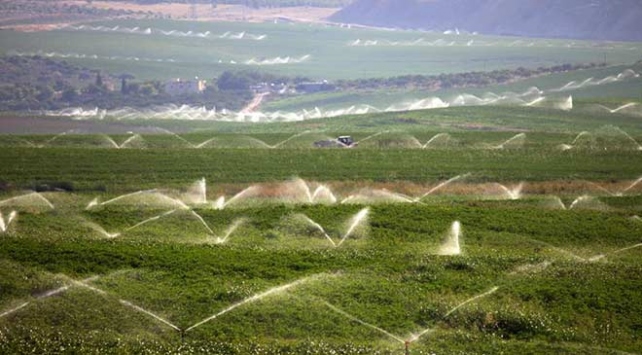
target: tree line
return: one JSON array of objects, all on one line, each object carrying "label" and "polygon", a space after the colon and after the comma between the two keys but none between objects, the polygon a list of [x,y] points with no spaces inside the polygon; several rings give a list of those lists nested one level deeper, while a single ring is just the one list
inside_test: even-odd
[{"label": "tree line", "polygon": [[227,73],[221,78],[214,78],[203,92],[178,95],[171,95],[165,91],[165,81],[158,80],[136,81],[135,75],[127,74],[114,75],[101,70],[78,67],[63,61],[58,61],[38,56],[27,57],[9,56],[0,59],[0,111],[55,110],[70,107],[97,107],[105,109],[121,108],[126,106],[141,108],[172,103],[225,108],[232,110],[238,110],[245,106],[253,97],[249,83],[265,78],[256,75]]},{"label": "tree line", "polygon": [[407,75],[384,78],[369,78],[350,80],[339,80],[336,84],[340,90],[361,90],[398,89],[413,89],[432,90],[458,88],[473,87],[480,87],[507,83],[539,76],[605,66],[605,63],[588,63],[586,64],[565,64],[549,67],[542,67],[531,69],[520,67],[516,69],[506,69],[483,72],[481,71],[433,75]]}]

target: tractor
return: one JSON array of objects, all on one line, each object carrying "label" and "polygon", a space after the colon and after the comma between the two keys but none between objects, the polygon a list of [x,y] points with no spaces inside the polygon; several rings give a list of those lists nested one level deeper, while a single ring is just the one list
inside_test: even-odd
[{"label": "tractor", "polygon": [[334,139],[318,141],[314,142],[314,146],[318,148],[351,148],[357,146],[359,142],[354,142],[351,136],[339,136],[338,138]]}]

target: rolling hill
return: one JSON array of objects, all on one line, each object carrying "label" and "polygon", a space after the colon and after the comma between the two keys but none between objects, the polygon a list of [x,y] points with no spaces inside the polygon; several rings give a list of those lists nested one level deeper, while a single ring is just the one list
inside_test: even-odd
[{"label": "rolling hill", "polygon": [[535,37],[570,38],[604,40],[642,41],[642,3],[638,0],[567,0],[563,1],[551,0],[357,0],[332,17],[333,21],[385,27],[408,28],[443,31],[466,31],[487,34]]}]

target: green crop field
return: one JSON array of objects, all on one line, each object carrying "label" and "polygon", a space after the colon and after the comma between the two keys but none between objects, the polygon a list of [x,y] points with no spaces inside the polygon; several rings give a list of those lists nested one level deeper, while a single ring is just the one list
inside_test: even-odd
[{"label": "green crop field", "polygon": [[[255,355],[534,354],[637,354],[642,348],[642,110],[640,43],[498,37],[473,34],[371,29],[344,25],[288,23],[215,23],[161,20],[111,20],[36,32],[0,31],[0,55],[41,56],[118,74],[129,73],[138,81],[198,77],[210,80],[227,71],[247,70],[320,80],[371,78],[545,67],[605,62],[609,65],[524,79],[486,87],[342,91],[304,95],[269,95],[255,112],[229,113],[220,108],[173,105],[110,109],[87,107],[54,111],[0,112],[0,354],[186,354]],[[315,148],[315,142],[333,140],[350,134],[359,145],[349,148]]]},{"label": "green crop field", "polygon": [[[639,116],[628,113],[606,113],[591,109],[597,102],[585,101],[571,111],[516,107],[464,107],[402,113],[372,114],[289,123],[181,122],[163,120],[93,121],[3,116],[2,121],[14,124],[19,119],[48,122],[54,134],[0,135],[2,162],[0,166],[0,353],[290,354],[450,354],[454,353],[605,354],[637,353],[642,346],[642,235],[641,128]],[[314,149],[313,141],[349,133],[361,144],[353,149]],[[70,129],[75,124],[93,134],[55,133],[55,127]]]},{"label": "green crop field", "polygon": [[[438,98],[446,103],[452,103],[459,97],[463,95],[473,95],[479,98],[483,98],[492,95],[502,95],[527,96],[526,93],[534,88],[540,90],[543,97],[556,98],[572,96],[578,104],[587,101],[605,104],[625,104],[631,102],[640,102],[642,98],[642,80],[639,76],[622,77],[622,74],[631,71],[638,73],[642,71],[640,64],[634,65],[617,65],[604,68],[592,69],[545,75],[501,85],[492,85],[476,88],[443,89],[432,91],[421,90],[401,89],[326,92],[285,98],[268,97],[268,102],[262,106],[262,110],[270,112],[279,111],[296,111],[304,109],[311,110],[317,107],[327,110],[336,110],[345,109],[351,106],[369,105],[383,110],[394,105],[410,104],[417,101],[428,98]],[[621,78],[609,82],[599,83],[601,79],[618,78],[619,74]],[[570,83],[576,86],[561,90]]]},{"label": "green crop field", "polygon": [[258,70],[294,76],[299,75],[320,79],[334,79],[394,76],[408,74],[434,74],[492,70],[497,69],[548,67],[568,63],[602,63],[605,59],[612,64],[627,64],[640,60],[640,43],[601,43],[586,41],[524,39],[463,34],[448,34],[413,31],[394,31],[302,24],[209,23],[161,20],[118,20],[70,27],[48,32],[26,33],[3,31],[0,35],[3,54],[41,55],[68,61],[97,69],[104,69],[116,74],[127,73],[134,74],[140,79],[168,79],[177,77],[190,78],[196,76],[208,79],[213,78],[225,70]]}]

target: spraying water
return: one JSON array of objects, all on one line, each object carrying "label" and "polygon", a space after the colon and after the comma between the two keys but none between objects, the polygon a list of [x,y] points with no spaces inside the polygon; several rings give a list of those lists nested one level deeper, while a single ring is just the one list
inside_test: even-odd
[{"label": "spraying water", "polygon": [[217,244],[221,244],[226,243],[229,238],[236,230],[238,228],[247,221],[243,218],[238,218],[240,219],[235,220],[228,228],[222,238],[217,238],[216,241]]},{"label": "spraying water", "polygon": [[526,137],[526,133],[519,133],[502,143],[497,146],[493,147],[495,149],[505,149],[506,145],[513,144],[517,144],[521,145],[523,144]]},{"label": "spraying water", "polygon": [[130,227],[124,230],[126,231],[130,231],[150,222],[155,221],[161,218],[172,214],[176,212],[177,210],[175,209],[153,217],[149,218]]},{"label": "spraying water", "polygon": [[128,138],[122,143],[121,144],[117,144],[112,138],[106,135],[102,135],[105,139],[110,145],[116,149],[121,149],[125,147],[135,140],[139,139],[143,139],[142,138],[139,134],[134,134]]},{"label": "spraying water", "polygon": [[571,203],[568,209],[571,210],[575,208],[579,205],[586,202],[594,200],[594,198],[590,196],[586,195],[576,198],[572,203]]},{"label": "spraying water", "polygon": [[200,149],[214,141],[218,139],[215,137],[214,137],[197,144],[192,146],[193,148]]},{"label": "spraying water", "polygon": [[68,132],[63,132],[58,134],[51,138],[47,140],[42,144],[38,147],[43,147],[53,142],[59,138],[66,135],[67,134],[73,132],[71,131],[66,131]]},{"label": "spraying water", "polygon": [[420,201],[416,200],[408,196],[402,194],[389,191],[385,189],[378,190],[362,189],[359,193],[355,195],[351,195],[345,198],[341,202],[341,204],[354,203],[368,203],[380,201],[389,202],[412,203],[416,203]]},{"label": "spraying water", "polygon": [[590,133],[586,131],[583,131],[579,133],[572,142],[572,143],[570,144],[574,146],[579,140],[585,136],[587,136],[591,135]]},{"label": "spraying water", "polygon": [[0,201],[0,206],[5,205],[43,205],[43,204],[49,208],[53,209],[55,208],[53,204],[41,194],[37,192],[28,193],[23,195],[17,196]]},{"label": "spraying water", "polygon": [[108,233],[104,228],[97,224],[93,222],[88,221],[84,221],[84,225],[85,224],[89,227],[103,236],[109,239],[111,239],[116,238],[120,236],[120,233]]},{"label": "spraying water", "polygon": [[186,203],[193,204],[207,204],[207,186],[205,178],[201,178],[195,182],[190,186],[185,194],[184,193],[183,199]]},{"label": "spraying water", "polygon": [[324,236],[332,245],[332,246],[337,247],[337,245],[334,241],[327,233],[323,227],[318,223],[314,221],[310,218],[304,214],[298,214],[297,217],[299,217],[305,221],[307,223],[315,228],[321,232]]},{"label": "spraying water", "polygon": [[456,181],[471,175],[468,173],[460,175],[459,175],[452,178],[446,181],[441,183],[434,187],[417,199],[415,200],[418,201],[430,195],[436,191]]},{"label": "spraying water", "polygon": [[85,209],[88,210],[95,206],[99,205],[99,198],[97,197],[95,198],[89,202]]},{"label": "spraying water", "polygon": [[629,134],[618,127],[613,127],[616,131],[623,135],[631,142],[636,146],[637,150],[641,150],[642,152],[642,145],[641,145]]},{"label": "spraying water", "polygon": [[620,194],[622,193],[614,193],[610,191],[602,186],[592,182],[588,181],[586,181],[586,183],[612,196],[622,195]]},{"label": "spraying water", "polygon": [[610,113],[617,113],[620,111],[625,110],[632,107],[639,105],[638,103],[631,102],[618,107],[614,109],[611,109],[603,105],[598,105],[598,107],[600,107],[606,110]]},{"label": "spraying water", "polygon": [[221,210],[224,209],[225,205],[225,196],[220,196],[217,200],[213,202],[212,207],[217,210]]},{"label": "spraying water", "polygon": [[348,313],[329,303],[325,301],[323,303],[328,307],[334,311],[348,318],[365,326],[369,328],[377,331],[405,345],[405,340],[404,340],[397,336],[392,334],[389,332],[379,327],[372,324],[366,322]]},{"label": "spraying water", "polygon": [[612,252],[604,254],[600,254],[590,258],[586,261],[593,262],[598,261],[612,255],[614,255],[628,251],[637,248],[642,247],[642,243],[640,243],[628,247],[622,248]]},{"label": "spraying water", "polygon": [[359,144],[376,137],[382,134],[389,132],[390,131],[383,131],[371,135],[356,142],[355,143],[355,144]]},{"label": "spraying water", "polygon": [[560,208],[564,210],[567,210],[567,208],[563,201],[562,201],[560,197],[556,196],[553,196],[552,199],[552,205],[548,207],[556,208]]},{"label": "spraying water", "polygon": [[124,305],[142,313],[146,314],[150,316],[164,324],[181,333],[181,329],[167,320],[155,314],[154,313],[134,304],[126,300],[125,300],[120,299],[119,302]]},{"label": "spraying water", "polygon": [[445,318],[449,316],[453,313],[455,312],[462,307],[470,303],[482,298],[490,295],[496,292],[499,288],[500,287],[494,287],[488,291],[470,298],[467,300],[461,303],[450,310],[448,311],[444,317]]},{"label": "spraying water", "polygon": [[[170,197],[157,191],[156,189],[150,190],[143,190],[123,195],[117,197],[101,203],[95,203],[98,201],[93,201],[88,205],[88,209],[95,206],[102,206],[119,202],[123,202],[132,203],[138,205],[147,205],[161,207],[167,206],[186,210],[191,208],[185,204],[185,203],[175,198]],[[125,200],[129,198],[129,201]]]},{"label": "spraying water", "polygon": [[369,208],[364,208],[351,218],[349,222],[349,226],[347,231],[341,239],[337,244],[337,247],[341,246],[350,235],[352,235],[355,230],[359,227],[367,223],[367,220],[369,212]]},{"label": "spraying water", "polygon": [[310,132],[310,131],[307,130],[300,133],[294,135],[278,143],[273,146],[270,146],[270,148],[278,148],[288,142],[296,138],[306,134]]},{"label": "spraying water", "polygon": [[440,247],[438,253],[440,255],[449,256],[460,255],[461,253],[460,243],[459,241],[461,233],[461,225],[459,221],[453,222],[444,242]]},{"label": "spraying water", "polygon": [[536,105],[542,102],[547,98],[545,97],[540,97],[524,104],[524,106],[531,107]]},{"label": "spraying water", "polygon": [[520,183],[515,187],[511,189],[510,189],[503,185],[498,183],[495,184],[504,192],[508,199],[513,200],[517,200],[521,198],[521,192],[523,188],[524,182]]},{"label": "spraying water", "polygon": [[543,245],[561,254],[568,256],[577,261],[585,262],[588,260],[587,259],[580,256],[571,252],[571,251],[558,247],[546,242],[531,238],[528,239],[532,241]]},{"label": "spraying water", "polygon": [[1,210],[0,213],[0,232],[6,232],[10,226],[11,222],[17,217],[17,213],[14,209],[8,216],[6,221],[3,216]]},{"label": "spraying water", "polygon": [[[379,327],[364,321],[348,313],[329,303],[324,300],[324,304],[334,311],[344,316],[369,328],[377,331],[401,343],[406,345],[406,352],[408,344],[418,341],[422,337],[434,331],[434,328],[428,328],[416,334],[413,334],[409,339],[405,340]],[[462,307],[477,300],[490,295],[497,291],[500,287],[493,287],[491,290],[475,296],[461,303],[449,311],[444,317],[444,319]]]},{"label": "spraying water", "polygon": [[332,204],[333,204],[337,202],[337,198],[336,197],[333,193],[330,188],[324,185],[319,185],[312,194],[312,201],[326,201]]},{"label": "spraying water", "polygon": [[293,181],[293,184],[301,190],[302,190],[305,196],[306,202],[311,203],[313,203],[313,196],[309,186],[308,185],[303,179],[297,178]]},{"label": "spraying water", "polygon": [[175,207],[179,209],[188,210],[191,208],[188,206],[183,202],[178,199],[170,197],[164,194],[160,193],[155,193],[151,195],[159,201],[157,202],[152,202],[149,204],[156,206],[168,206]]},{"label": "spraying water", "polygon": [[203,217],[193,210],[189,210],[189,213],[198,219],[203,226],[207,229],[210,234],[214,234],[213,230],[210,227],[203,218]]},{"label": "spraying water", "polygon": [[93,200],[88,204],[87,209],[97,205],[101,205],[100,206],[112,203],[131,197],[136,196],[141,194],[152,193],[156,192],[156,188],[151,190],[142,190],[131,193],[125,194],[109,200],[99,203],[97,198]]},{"label": "spraying water", "polygon": [[71,282],[75,285],[80,286],[84,288],[86,288],[92,291],[102,295],[107,295],[107,292],[92,286],[86,283],[85,281],[71,280]]},{"label": "spraying water", "polygon": [[549,261],[545,261],[537,264],[529,264],[518,266],[514,271],[510,273],[512,275],[531,272],[534,273],[540,272],[546,269],[553,264]]},{"label": "spraying water", "polygon": [[342,204],[350,203],[356,199],[358,197],[354,195],[350,195],[339,202]]},{"label": "spraying water", "polygon": [[25,302],[15,307],[0,313],[0,318],[2,318],[20,310],[21,309],[29,305],[31,303],[29,302]]},{"label": "spraying water", "polygon": [[123,148],[129,146],[133,141],[138,140],[142,140],[142,137],[138,134],[134,134],[128,138],[122,143],[119,146],[119,148]]},{"label": "spraying water", "polygon": [[181,136],[169,130],[162,128],[156,128],[159,130],[167,134],[171,135],[175,137],[184,143],[185,143],[191,148],[197,148],[197,146],[196,146]]},{"label": "spraying water", "polygon": [[630,185],[621,192],[621,194],[623,194],[631,190],[636,186],[642,182],[642,177],[641,177],[636,180]]},{"label": "spraying water", "polygon": [[112,146],[117,149],[120,149],[120,146],[110,137],[106,135],[102,135],[103,138]]},{"label": "spraying water", "polygon": [[185,332],[192,330],[217,318],[233,310],[246,304],[258,301],[264,298],[274,294],[283,292],[289,289],[315,278],[315,276],[311,276],[297,280],[288,284],[272,288],[264,292],[256,294],[239,302],[234,304],[215,314],[193,325],[185,330]]},{"label": "spraying water", "polygon": [[235,195],[230,199],[226,202],[223,198],[223,208],[224,208],[233,203],[237,201],[247,197],[250,196],[255,193],[260,189],[259,186],[253,185],[243,190]]},{"label": "spraying water", "polygon": [[437,134],[431,138],[423,145],[422,144],[422,149],[426,149],[427,148],[432,144],[438,140],[443,139],[448,140],[452,137],[449,134],[445,133],[440,133],[438,134]]},{"label": "spraying water", "polygon": [[[165,319],[157,315],[152,312],[134,304],[127,300],[119,299],[120,303],[135,310],[150,316],[155,319],[177,331],[181,333],[181,329],[176,326]],[[88,284],[86,280],[81,281],[73,280],[72,281],[74,284],[90,290],[104,296],[109,294],[105,291],[95,287]]]}]

